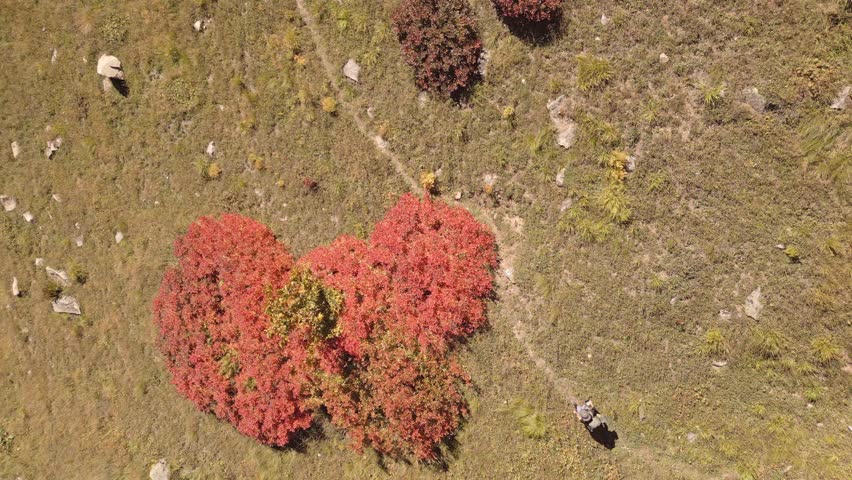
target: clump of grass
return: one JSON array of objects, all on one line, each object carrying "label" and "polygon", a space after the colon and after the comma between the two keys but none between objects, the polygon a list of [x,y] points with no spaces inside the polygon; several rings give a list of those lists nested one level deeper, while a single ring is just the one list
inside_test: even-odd
[{"label": "clump of grass", "polygon": [[67,271],[71,279],[82,285],[88,281],[89,275],[88,271],[78,262],[74,261],[69,264],[67,268]]},{"label": "clump of grass", "polygon": [[541,129],[536,135],[532,135],[527,138],[527,146],[529,150],[532,155],[536,155],[542,151],[544,147],[547,143],[550,136],[550,131],[546,129]]},{"label": "clump of grass", "polygon": [[336,114],[338,110],[338,101],[331,97],[324,97],[321,101],[321,107],[323,111],[332,115]]},{"label": "clump of grass", "polygon": [[702,85],[702,97],[705,107],[712,109],[718,107],[721,103],[726,91],[726,87],[724,83],[714,86]]},{"label": "clump of grass", "polygon": [[506,121],[511,127],[514,127],[514,123],[516,115],[514,107],[508,106],[502,110],[501,115],[502,120]]},{"label": "clump of grass", "polygon": [[591,148],[607,150],[613,149],[617,147],[621,140],[621,135],[617,128],[611,123],[602,120],[587,114],[585,114],[580,117],[581,132],[585,141]]},{"label": "clump of grass", "polygon": [[11,452],[12,446],[15,436],[4,429],[0,426],[0,451],[5,452]]},{"label": "clump of grass", "polygon": [[420,177],[420,183],[425,192],[431,193],[435,193],[437,189],[437,177],[435,173],[431,172],[423,172]]},{"label": "clump of grass", "polygon": [[720,329],[716,328],[710,328],[705,334],[705,342],[701,349],[706,354],[715,358],[723,358],[727,353],[727,347],[726,340]]},{"label": "clump of grass", "polygon": [[513,414],[519,423],[522,434],[526,437],[532,439],[543,439],[547,434],[547,427],[543,415],[532,407],[524,400],[513,400],[511,408]]},{"label": "clump of grass", "polygon": [[63,291],[63,287],[55,281],[49,280],[42,288],[42,293],[46,299],[50,300],[54,300],[58,299],[61,295]]},{"label": "clump of grass", "polygon": [[217,162],[213,162],[209,159],[203,156],[199,156],[194,163],[199,175],[205,180],[213,180],[218,178],[222,175],[222,170]]},{"label": "clump of grass", "polygon": [[798,248],[792,245],[788,245],[783,251],[783,252],[792,263],[799,263],[801,254]]},{"label": "clump of grass", "polygon": [[804,390],[804,396],[806,400],[812,403],[817,402],[821,397],[821,392],[819,388],[815,387],[809,387]]},{"label": "clump of grass", "polygon": [[839,361],[842,356],[842,351],[831,336],[823,335],[813,339],[811,343],[811,351],[817,363],[822,366],[829,366]]},{"label": "clump of grass", "polygon": [[115,48],[123,44],[126,40],[129,32],[128,25],[128,21],[127,17],[116,14],[112,14],[105,17],[98,27],[98,35],[106,48]]},{"label": "clump of grass", "polygon": [[197,89],[186,80],[182,78],[176,78],[167,85],[166,95],[170,104],[176,106],[181,111],[188,111],[197,106],[200,100],[200,95]]},{"label": "clump of grass", "polygon": [[578,68],[577,81],[579,89],[584,92],[599,88],[609,82],[613,74],[612,67],[608,60],[590,55],[586,54],[580,54],[576,58]]},{"label": "clump of grass", "polygon": [[752,331],[751,340],[753,351],[759,356],[765,359],[776,359],[780,357],[786,344],[786,340],[782,335],[775,331],[767,328],[762,328],[758,327]]},{"label": "clump of grass", "polygon": [[206,170],[206,174],[205,178],[210,179],[216,179],[220,177],[222,172],[221,168],[217,162],[213,162],[208,165]]},{"label": "clump of grass", "polygon": [[252,152],[248,155],[248,159],[251,166],[254,170],[259,172],[265,170],[266,164],[264,158]]},{"label": "clump of grass", "polygon": [[610,221],[621,224],[626,223],[630,219],[631,213],[625,191],[624,185],[620,183],[611,183],[600,190],[597,200],[599,206],[604,212]]}]

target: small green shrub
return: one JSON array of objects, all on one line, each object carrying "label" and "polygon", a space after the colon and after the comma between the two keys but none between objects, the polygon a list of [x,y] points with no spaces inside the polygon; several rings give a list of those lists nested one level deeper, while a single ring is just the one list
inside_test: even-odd
[{"label": "small green shrub", "polygon": [[804,390],[804,395],[805,399],[812,403],[817,402],[821,397],[821,392],[819,388],[815,387],[809,387]]},{"label": "small green shrub", "polygon": [[581,91],[586,92],[601,87],[610,81],[613,73],[612,68],[608,60],[590,55],[586,54],[580,54],[576,58],[578,68],[577,79],[578,86]]},{"label": "small green shrub", "polygon": [[51,280],[42,287],[42,293],[46,299],[55,300],[59,298],[63,291],[63,287],[59,284]]},{"label": "small green shrub", "polygon": [[714,86],[702,85],[702,96],[705,107],[710,108],[715,108],[721,105],[726,89],[725,83]]},{"label": "small green shrub", "polygon": [[70,263],[67,269],[70,278],[80,284],[85,284],[89,278],[89,274],[87,270],[79,263],[75,261],[75,262]]},{"label": "small green shrub", "polygon": [[727,352],[727,348],[726,341],[720,329],[716,328],[711,328],[705,334],[705,342],[702,347],[702,351],[709,356],[717,358],[724,357]]},{"label": "small green shrub", "polygon": [[0,452],[7,452],[7,453],[11,451],[13,442],[15,438],[15,436],[4,429],[0,426]]},{"label": "small green shrub", "polygon": [[813,339],[811,343],[811,349],[813,356],[818,364],[822,366],[829,366],[839,361],[842,356],[842,349],[837,345],[832,337],[827,335],[823,335]]},{"label": "small green shrub", "polygon": [[788,258],[792,263],[799,263],[800,259],[800,252],[797,247],[790,245],[783,250],[783,252]]},{"label": "small green shrub", "polygon": [[511,408],[513,414],[519,423],[522,434],[526,437],[532,439],[543,439],[547,434],[547,427],[543,415],[532,407],[524,400],[513,400]]},{"label": "small green shrub", "polygon": [[782,335],[775,331],[767,328],[763,328],[757,327],[752,332],[752,347],[754,352],[759,356],[765,359],[776,359],[780,357],[786,345],[786,340]]}]

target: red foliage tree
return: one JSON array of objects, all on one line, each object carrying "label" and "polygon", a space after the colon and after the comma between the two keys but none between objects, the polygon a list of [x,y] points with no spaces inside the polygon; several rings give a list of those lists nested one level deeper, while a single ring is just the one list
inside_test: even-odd
[{"label": "red foliage tree", "polygon": [[561,6],[564,0],[491,0],[499,16],[509,21],[538,23],[543,22],[549,22],[555,20],[561,12]]},{"label": "red foliage tree", "polygon": [[401,45],[403,58],[414,69],[416,85],[423,90],[446,96],[455,96],[471,86],[478,75],[478,69],[482,46],[477,30],[476,22],[469,5],[466,0],[403,0],[393,15],[394,27]]},{"label": "red foliage tree", "polygon": [[442,202],[426,198],[421,200],[407,193],[375,228],[370,239],[373,248],[387,250],[393,258],[389,273],[393,283],[392,316],[424,346],[444,351],[456,341],[473,333],[486,324],[485,301],[493,290],[493,270],[497,265],[496,245],[492,234],[465,209],[451,207]]},{"label": "red foliage tree", "polygon": [[159,343],[177,390],[199,408],[233,424],[241,432],[270,445],[286,445],[294,433],[311,425],[312,412],[305,404],[309,397],[310,374],[304,366],[306,341],[299,335],[292,335],[283,346],[278,338],[270,338],[266,333],[268,322],[263,311],[266,290],[284,285],[293,264],[292,257],[268,228],[250,219],[236,215],[224,215],[219,219],[202,217],[189,227],[187,234],[177,240],[174,249],[179,264],[166,272],[154,305],[154,318],[160,334]]}]

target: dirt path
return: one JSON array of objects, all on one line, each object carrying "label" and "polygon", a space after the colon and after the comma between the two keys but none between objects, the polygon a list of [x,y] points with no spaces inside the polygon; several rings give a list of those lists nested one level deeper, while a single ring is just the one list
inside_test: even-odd
[{"label": "dirt path", "polygon": [[[423,189],[406,168],[382,137],[370,129],[367,123],[356,109],[343,98],[339,82],[341,75],[342,64],[339,69],[329,59],[322,40],[322,36],[310,11],[306,8],[304,0],[295,0],[300,15],[311,35],[315,50],[323,65],[327,78],[332,84],[339,104],[352,119],[359,131],[374,143],[378,151],[391,162],[399,176],[408,184],[410,189],[420,195],[424,193]],[[444,198],[445,201],[462,205],[479,219],[487,224],[494,234],[500,254],[500,269],[497,283],[502,301],[522,306],[527,318],[533,318],[532,303],[511,280],[506,273],[513,270],[516,245],[505,242],[505,234],[495,223],[493,215],[475,205]],[[691,466],[668,457],[665,453],[653,447],[635,445],[631,447],[619,447],[623,451],[655,472],[669,472],[673,478],[687,478],[692,479],[719,478],[698,471]],[[523,317],[517,316],[512,325],[513,334],[539,372],[549,380],[556,390],[567,401],[578,401],[574,388],[568,379],[559,375],[544,358],[537,353],[529,337],[527,327]],[[661,456],[667,459],[665,466],[657,459]]]}]

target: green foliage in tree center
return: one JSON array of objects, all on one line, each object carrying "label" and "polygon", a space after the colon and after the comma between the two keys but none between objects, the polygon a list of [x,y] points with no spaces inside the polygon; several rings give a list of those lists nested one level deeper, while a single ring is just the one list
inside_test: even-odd
[{"label": "green foliage in tree center", "polygon": [[266,307],[266,312],[270,319],[269,336],[276,335],[286,338],[289,333],[297,328],[306,327],[311,334],[313,340],[325,340],[338,337],[341,332],[338,319],[343,306],[344,298],[342,292],[326,286],[307,268],[297,268],[293,272],[289,281],[285,286],[273,294]]}]

